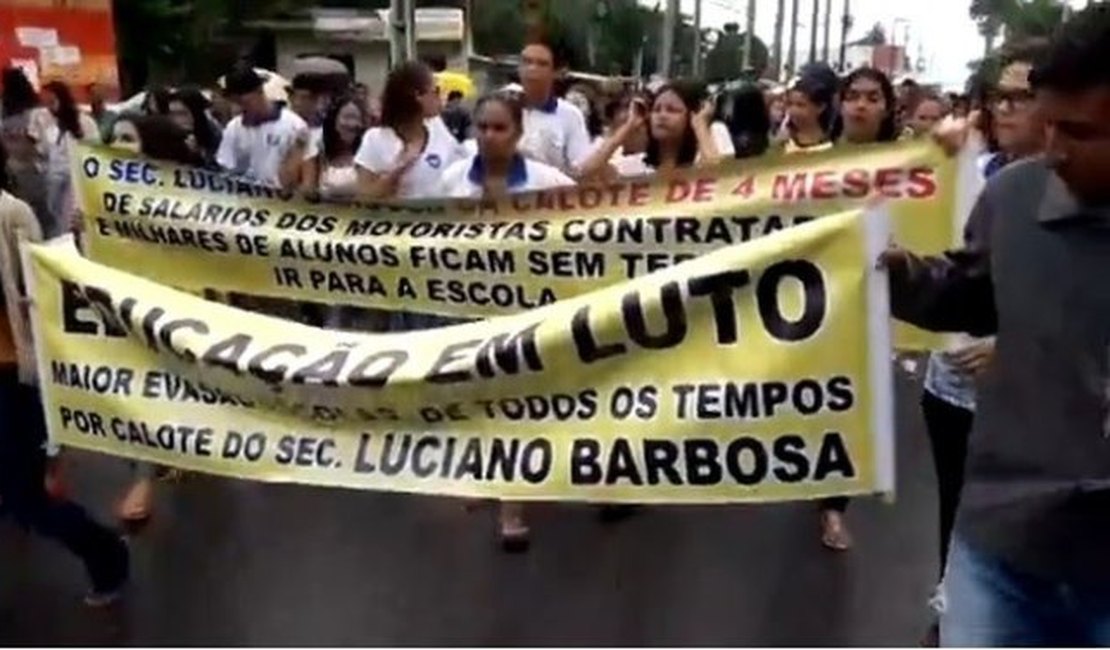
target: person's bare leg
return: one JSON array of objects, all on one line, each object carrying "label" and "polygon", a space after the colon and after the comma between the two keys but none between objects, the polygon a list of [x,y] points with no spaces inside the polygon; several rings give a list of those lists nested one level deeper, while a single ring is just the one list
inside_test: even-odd
[{"label": "person's bare leg", "polygon": [[524,512],[524,506],[523,502],[507,501],[500,501],[498,517],[499,525],[499,535],[502,546],[506,551],[513,552],[525,551],[528,547],[530,539],[530,529],[525,521]]}]

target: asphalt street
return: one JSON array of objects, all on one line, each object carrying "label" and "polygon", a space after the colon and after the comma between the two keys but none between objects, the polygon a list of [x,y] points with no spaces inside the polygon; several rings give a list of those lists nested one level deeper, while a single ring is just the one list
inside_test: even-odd
[{"label": "asphalt street", "polygon": [[[811,503],[734,507],[650,507],[617,524],[601,524],[594,507],[552,504],[532,509],[533,545],[529,554],[508,557],[494,543],[494,509],[468,511],[459,501],[392,494],[263,484],[201,476],[161,488],[152,525],[133,544],[133,580],[123,606],[111,612],[87,610],[80,602],[85,586],[80,564],[58,547],[0,521],[0,644],[164,645],[914,645],[930,621],[926,603],[935,582],[937,545],[935,481],[918,405],[919,387],[900,377],[898,388],[898,492],[894,504],[870,498],[854,501],[848,515],[858,545],[851,552],[836,554],[819,546],[817,509]],[[74,494],[105,520],[128,477],[124,461],[72,451],[69,456]]]}]

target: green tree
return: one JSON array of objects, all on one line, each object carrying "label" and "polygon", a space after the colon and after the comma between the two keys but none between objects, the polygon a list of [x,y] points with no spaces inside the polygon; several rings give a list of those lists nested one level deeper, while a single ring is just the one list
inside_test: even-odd
[{"label": "green tree", "polygon": [[996,41],[1004,32],[1007,40],[1014,40],[1030,37],[1049,37],[1063,18],[1065,9],[1064,4],[1059,0],[972,0],[969,9],[970,16],[978,23],[980,33],[984,38],[984,54],[985,58],[994,49]]},{"label": "green tree", "polygon": [[277,15],[296,8],[295,0],[256,0],[249,3],[231,2],[224,0],[115,0],[114,11],[120,62],[126,88],[139,89],[152,83],[174,83],[189,80],[207,80],[226,62],[220,60],[224,53],[215,45],[222,39],[241,30],[245,21]]},{"label": "green tree", "polygon": [[[723,26],[716,43],[708,55],[706,61],[706,80],[712,83],[738,79],[744,75],[743,54],[746,34],[740,32],[738,23],[729,23]],[[766,45],[757,37],[753,37],[751,59],[752,68],[758,77],[769,64],[770,54]]]}]

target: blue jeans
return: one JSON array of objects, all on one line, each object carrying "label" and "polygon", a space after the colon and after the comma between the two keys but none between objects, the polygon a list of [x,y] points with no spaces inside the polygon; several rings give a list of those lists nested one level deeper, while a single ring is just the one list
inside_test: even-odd
[{"label": "blue jeans", "polygon": [[1096,590],[1030,576],[1015,570],[997,558],[972,548],[957,536],[952,541],[945,583],[947,606],[941,620],[941,646],[946,647],[1050,646],[1110,646],[1110,585]]}]

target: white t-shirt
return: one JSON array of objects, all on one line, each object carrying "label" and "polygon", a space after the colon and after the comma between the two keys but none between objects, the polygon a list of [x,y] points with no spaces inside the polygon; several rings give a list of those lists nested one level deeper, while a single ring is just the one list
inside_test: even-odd
[{"label": "white t-shirt", "polygon": [[298,137],[308,133],[309,128],[303,119],[290,110],[283,107],[275,118],[256,125],[244,125],[242,116],[235,117],[226,127],[217,155],[217,162],[225,169],[273,187],[280,187],[280,171],[282,164]]},{"label": "white t-shirt", "polygon": [[[50,124],[45,133],[44,144],[47,151],[47,172],[53,174],[70,174],[72,147],[78,141],[69,132],[63,131],[58,123],[55,121]],[[81,142],[88,143],[96,143],[100,140],[99,128],[94,120],[84,112],[79,112],[79,120],[82,132]]]},{"label": "white t-shirt", "polygon": [[573,170],[584,162],[592,152],[591,143],[584,117],[577,107],[561,99],[552,99],[542,108],[526,108],[523,117],[523,136],[519,144],[519,148],[522,154],[529,158],[563,170]]},{"label": "white t-shirt", "polygon": [[731,158],[735,157],[735,146],[730,132],[726,124],[720,121],[716,121],[711,124],[710,131],[719,154],[725,158]]},{"label": "white t-shirt", "polygon": [[352,164],[337,166],[321,162],[322,168],[319,174],[319,192],[323,198],[331,200],[347,200],[354,199],[358,193],[358,177],[356,167]]},{"label": "white t-shirt", "polygon": [[645,162],[645,153],[629,154],[625,154],[621,153],[615,156],[610,160],[610,164],[615,168],[619,176],[624,178],[636,177],[654,174],[656,170]]},{"label": "white t-shirt", "polygon": [[[426,121],[428,138],[420,158],[400,179],[396,198],[408,199],[437,197],[441,178],[448,167],[466,157],[465,149],[450,133],[438,117]],[[367,131],[355,156],[355,164],[375,174],[385,174],[395,169],[404,150],[404,143],[391,127],[376,127]]]},{"label": "white t-shirt", "polygon": [[[519,156],[515,161],[508,178],[508,189],[511,194],[544,190],[576,185],[575,181],[558,169],[540,162]],[[442,196],[456,198],[480,198],[483,193],[484,174],[480,156],[474,155],[455,163],[444,172],[438,194]]]},{"label": "white t-shirt", "polygon": [[305,153],[304,160],[311,160],[318,156],[324,150],[323,139],[323,126],[311,128],[308,144],[305,149]]}]

